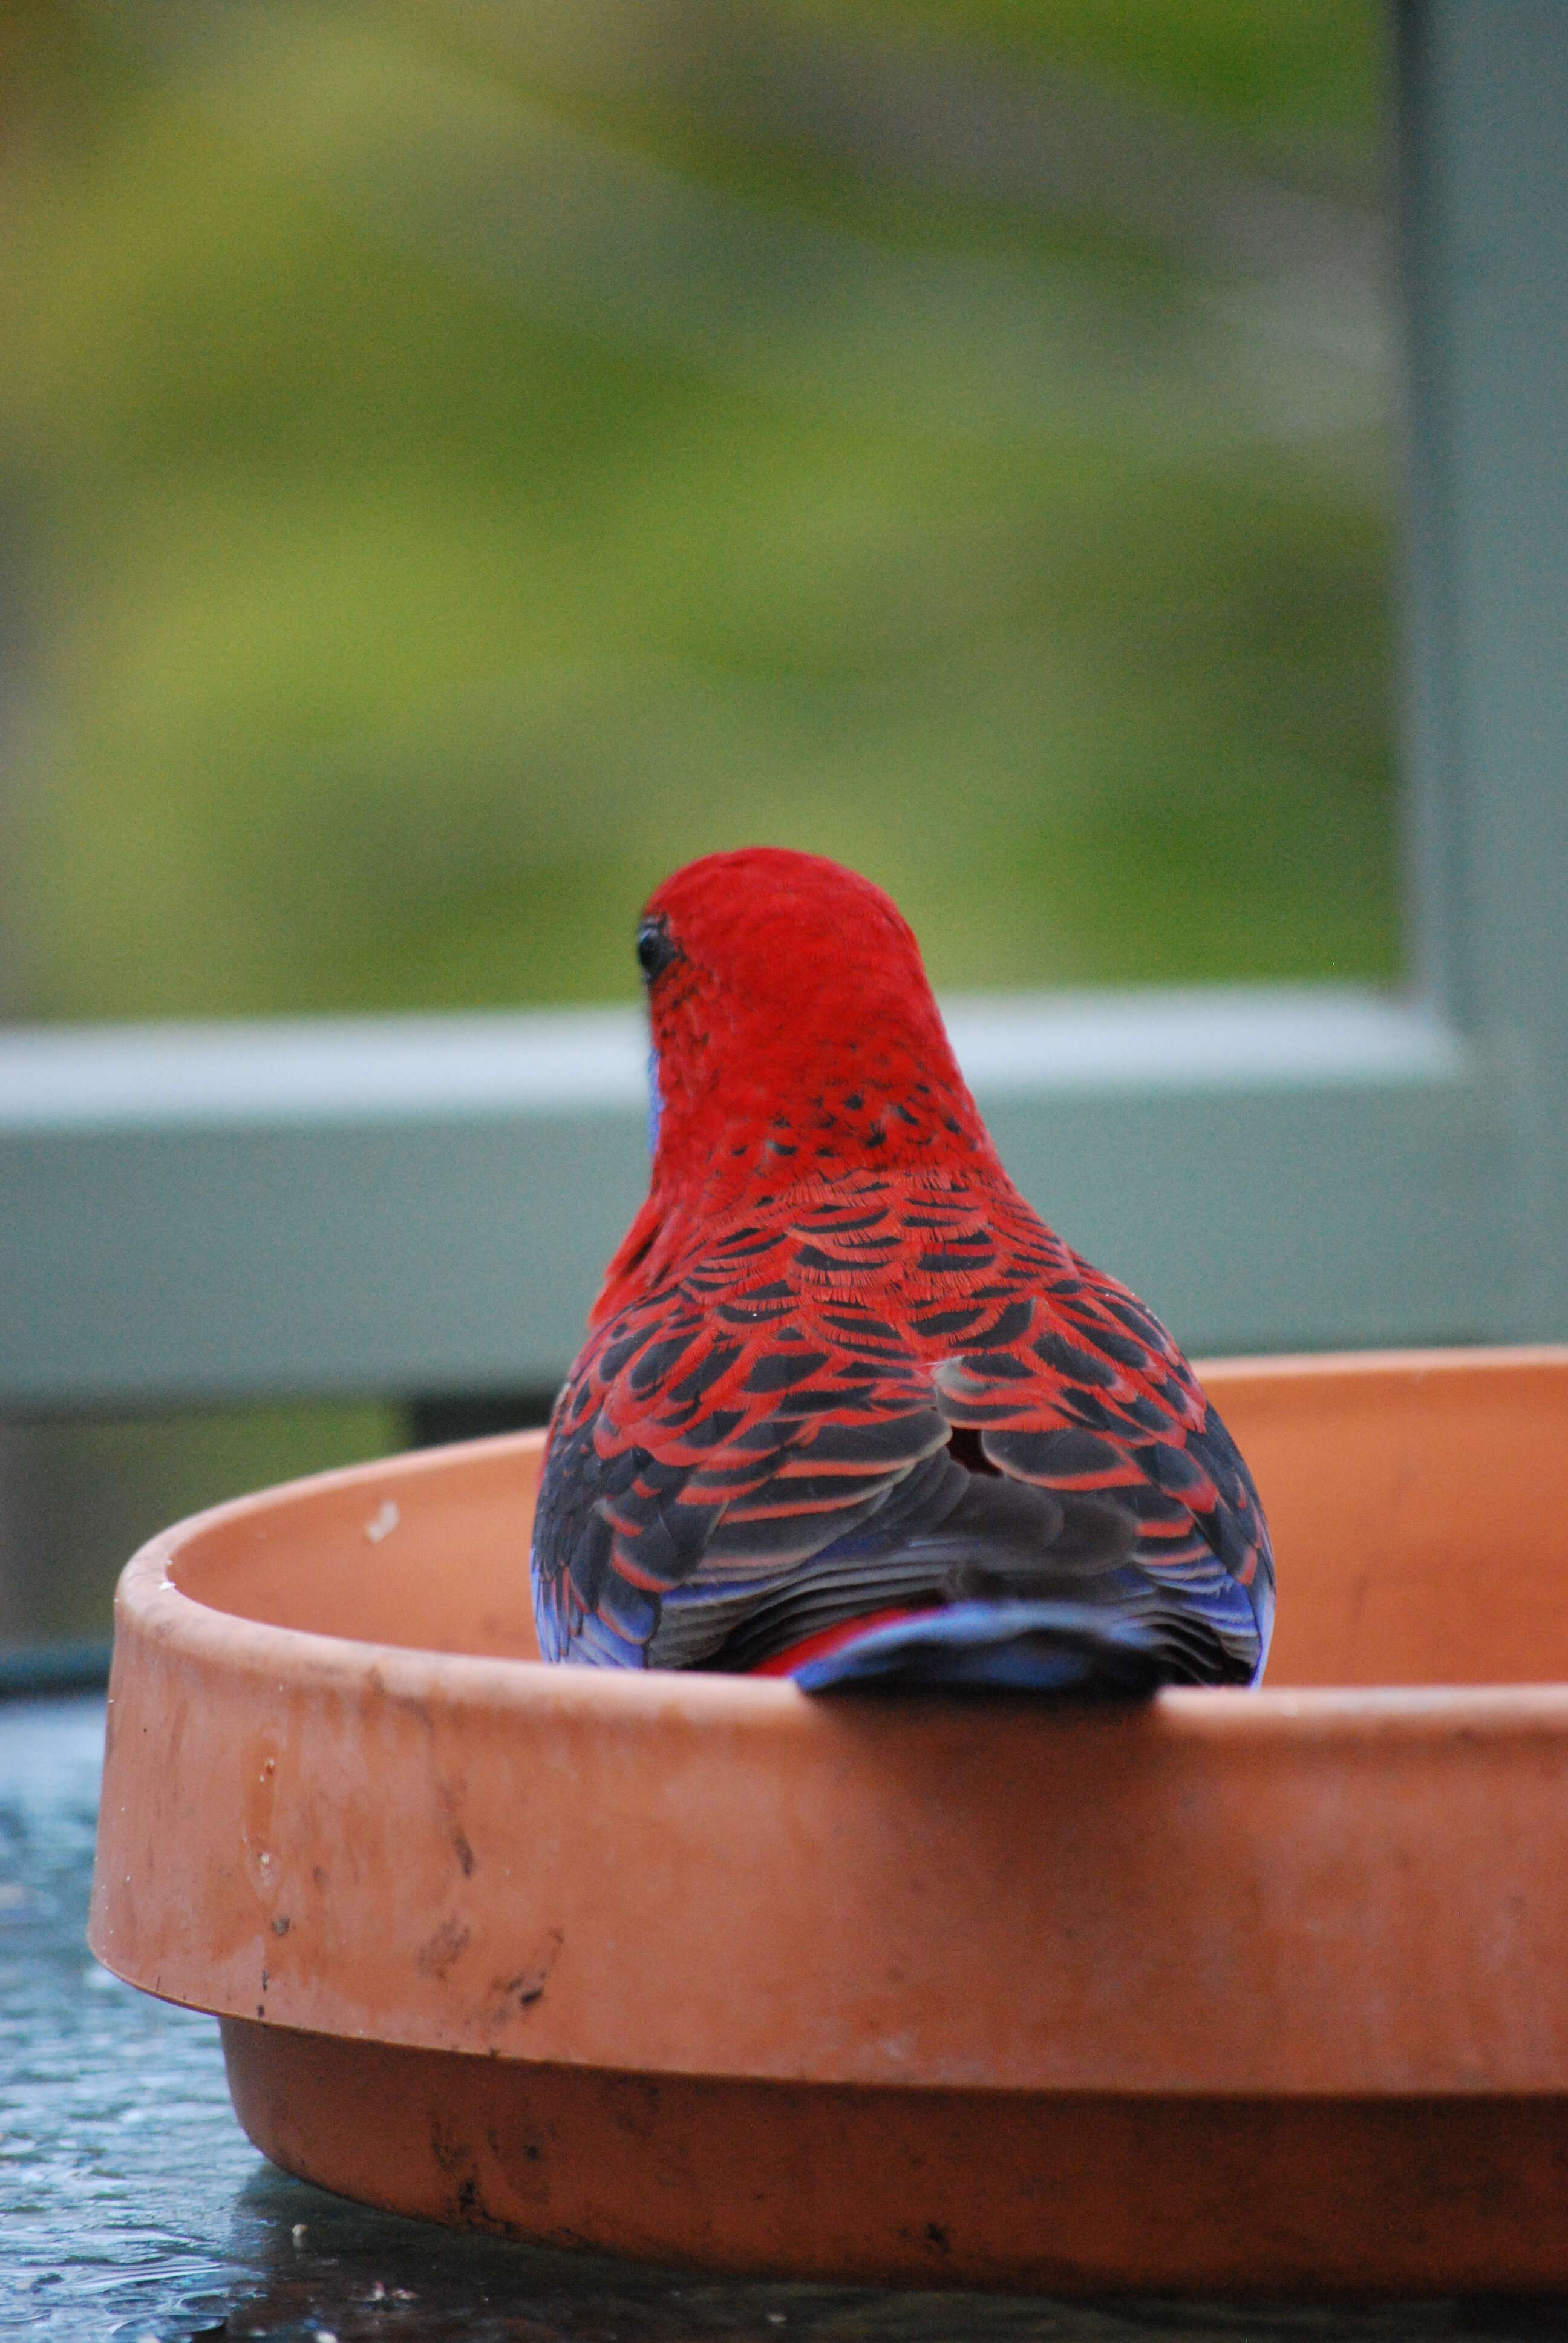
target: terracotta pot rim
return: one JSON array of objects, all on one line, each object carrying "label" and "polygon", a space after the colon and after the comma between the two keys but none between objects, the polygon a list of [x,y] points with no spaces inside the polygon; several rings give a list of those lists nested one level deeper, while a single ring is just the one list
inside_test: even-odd
[{"label": "terracotta pot rim", "polygon": [[[601,1708],[608,1718],[655,1718],[673,1713],[733,1726],[753,1721],[769,1731],[849,1705],[915,1713],[950,1706],[954,1694],[916,1693],[808,1695],[789,1679],[667,1669],[628,1670],[565,1667],[518,1657],[447,1652],[286,1627],[251,1619],[183,1592],[169,1571],[187,1541],[230,1516],[228,1504],[179,1523],[142,1547],[121,1576],[116,1632],[141,1626],[160,1639],[174,1637],[203,1664],[261,1680],[280,1671],[297,1682],[338,1689],[366,1681],[392,1699],[426,1699],[438,1673],[443,1704],[576,1715]],[[1142,1706],[1171,1731],[1265,1738],[1375,1723],[1380,1732],[1418,1735],[1462,1723],[1470,1730],[1516,1728],[1525,1717],[1568,1733],[1568,1680],[1544,1678],[1532,1683],[1324,1686],[1163,1688]],[[999,1719],[1039,1712],[1030,1697],[986,1694],[970,1708]],[[336,1485],[376,1487],[382,1475],[377,1467],[360,1465],[333,1475]],[[1097,1704],[1063,1703],[1052,1712],[1065,1728],[1097,1712]],[[471,1444],[487,1448],[540,1436],[528,1433]]]},{"label": "terracotta pot rim", "polygon": [[[394,1493],[398,1482],[427,1471],[431,1451],[420,1450],[341,1467],[230,1499],[168,1525],[138,1549],[124,1570],[116,1597],[116,1630],[136,1622],[159,1636],[176,1635],[206,1664],[261,1677],[278,1668],[325,1687],[375,1677],[391,1697],[424,1698],[438,1668],[445,1702],[533,1709],[541,1702],[572,1714],[583,1704],[631,1716],[666,1713],[672,1703],[696,1716],[763,1722],[771,1729],[819,1705],[788,1680],[674,1671],[571,1669],[523,1658],[448,1652],[276,1625],[207,1602],[180,1587],[180,1558],[212,1532],[253,1516],[261,1497],[271,1511],[338,1491]],[[1568,1681],[1547,1676],[1528,1683],[1411,1684],[1394,1679],[1373,1685],[1167,1689],[1151,1704],[1173,1730],[1264,1737],[1282,1731],[1330,1731],[1375,1721],[1380,1730],[1418,1735],[1463,1721],[1468,1729],[1516,1728],[1527,1715],[1546,1729],[1568,1726]],[[1495,1369],[1568,1367],[1568,1345],[1531,1344],[1224,1357],[1198,1363],[1200,1376],[1221,1385],[1233,1375],[1282,1385],[1362,1375],[1371,1380],[1406,1372],[1421,1379]],[[544,1431],[528,1430],[447,1445],[443,1459],[537,1453]],[[1022,1701],[990,1703],[998,1712],[1028,1708]],[[920,1695],[901,1694],[900,1701],[918,1708]]]}]

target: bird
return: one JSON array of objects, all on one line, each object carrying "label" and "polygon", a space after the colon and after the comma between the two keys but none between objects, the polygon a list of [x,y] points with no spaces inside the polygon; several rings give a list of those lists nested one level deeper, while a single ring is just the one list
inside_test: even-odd
[{"label": "bird", "polygon": [[788,1676],[806,1692],[927,1690],[1135,1697],[1169,1684],[1256,1684],[1265,1665],[1274,1606],[1274,1565],[1264,1513],[1245,1462],[1172,1336],[1131,1289],[1089,1264],[1041,1219],[1008,1175],[957,1064],[911,930],[886,892],[831,860],[780,848],[749,847],[689,862],[655,890],[636,932],[649,1021],[649,1192],[610,1262],[548,1430],[531,1541],[531,1583],[541,1654],[550,1663]]}]

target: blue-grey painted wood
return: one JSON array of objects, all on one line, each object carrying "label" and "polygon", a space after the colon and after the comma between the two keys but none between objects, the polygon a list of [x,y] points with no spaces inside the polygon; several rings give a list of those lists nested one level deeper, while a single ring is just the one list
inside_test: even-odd
[{"label": "blue-grey painted wood", "polygon": [[[10,1413],[292,1393],[514,1389],[548,1383],[573,1354],[600,1269],[635,1209],[647,1177],[643,1033],[631,1011],[258,1027],[35,1031],[0,1037],[0,1407]],[[1035,1202],[1082,1249],[1135,1282],[1193,1344],[1206,1349],[1481,1337],[1506,1323],[1510,1306],[1508,1131],[1493,1081],[1477,1054],[1422,1011],[1352,990],[1285,989],[949,1003],[952,1038],[1008,1162]]]},{"label": "blue-grey painted wood", "polygon": [[1568,1334],[1568,9],[1558,0],[1406,0],[1399,12],[1402,233],[1408,324],[1408,765],[1413,940],[1421,983],[1436,1006],[1477,1042],[1509,1093],[1518,1137],[1513,1211],[1520,1272],[1510,1331],[1522,1335]]}]

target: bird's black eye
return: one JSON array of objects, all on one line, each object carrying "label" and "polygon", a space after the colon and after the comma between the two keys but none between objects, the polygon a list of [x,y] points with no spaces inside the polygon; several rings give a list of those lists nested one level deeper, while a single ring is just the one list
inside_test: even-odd
[{"label": "bird's black eye", "polygon": [[646,979],[650,984],[677,956],[677,948],[670,935],[668,920],[662,915],[644,921],[638,930],[636,947],[638,964]]}]

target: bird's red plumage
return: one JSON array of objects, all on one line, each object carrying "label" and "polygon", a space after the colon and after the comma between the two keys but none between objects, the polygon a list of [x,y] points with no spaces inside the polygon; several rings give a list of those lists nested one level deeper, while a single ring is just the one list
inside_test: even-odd
[{"label": "bird's red plumage", "polygon": [[773,1206],[785,1192],[873,1167],[890,1172],[982,1172],[1006,1178],[951,1052],[912,931],[890,899],[868,880],[824,859],[759,847],[709,858],[679,870],[651,897],[645,917],[668,920],[681,954],[652,991],[649,1012],[661,1106],[648,1200],[608,1269],[591,1323],[648,1290],[707,1232],[732,1211]]},{"label": "bird's red plumage", "polygon": [[552,1426],[534,1547],[536,1599],[546,1651],[603,1664],[751,1664],[852,1614],[961,1600],[975,1583],[1008,1596],[1032,1587],[1154,1621],[1173,1674],[1247,1677],[1261,1664],[1272,1594],[1267,1534],[1249,1476],[1179,1348],[1134,1295],[1083,1262],[1041,1222],[1008,1178],[955,1062],[910,930],[888,898],[861,878],[819,859],[759,848],[689,865],[658,889],[645,914],[658,1115],[649,1196],[611,1264]]}]

